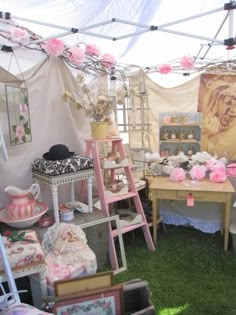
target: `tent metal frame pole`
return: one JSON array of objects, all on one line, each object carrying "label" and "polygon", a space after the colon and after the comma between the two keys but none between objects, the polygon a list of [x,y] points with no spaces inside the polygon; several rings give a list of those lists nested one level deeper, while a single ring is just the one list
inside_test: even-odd
[{"label": "tent metal frame pole", "polygon": [[180,35],[188,37],[197,38],[195,39],[200,39],[212,42],[216,42],[220,44],[224,44],[224,40],[220,40],[216,39],[203,36],[190,34],[188,33],[177,31],[167,29],[163,29],[160,31],[165,32],[171,33],[173,34]]},{"label": "tent metal frame pole", "polygon": [[[157,30],[183,36],[190,37],[203,40],[211,43],[216,43],[227,46],[234,45],[233,30],[233,11],[236,7],[235,1],[231,1],[230,3],[226,3],[223,7],[212,10],[175,21],[157,26],[152,25],[152,26],[147,25],[125,20],[113,18],[109,20],[84,27],[80,28],[70,28],[62,26],[29,19],[16,16],[12,15],[8,12],[0,12],[2,16],[6,16],[14,19],[32,23],[54,28],[65,30],[66,32],[45,38],[41,38],[35,41],[33,41],[27,44],[28,45],[36,44],[49,39],[54,38],[60,37],[75,33],[79,33],[92,36],[110,40],[114,41],[142,34],[146,32],[153,31],[157,31]],[[211,14],[218,12],[223,10],[227,10],[228,15],[229,19],[229,38],[225,40],[220,40],[216,38],[218,34],[212,38],[199,35],[191,34],[183,32],[166,29],[166,27],[174,25],[191,20]],[[94,28],[109,24],[115,22],[130,25],[137,26],[143,29],[131,33],[116,37],[104,35],[99,33],[89,32],[87,31]],[[27,45],[17,45],[12,49],[16,49]]]},{"label": "tent metal frame pole", "polygon": [[[229,15],[229,13],[228,11],[222,22],[216,33],[214,37],[215,40],[216,38],[220,32],[226,21]],[[204,54],[201,58],[201,59],[205,59],[206,56],[213,45],[214,43],[212,40],[209,44],[208,42],[208,47]],[[197,58],[199,54],[200,54],[200,50],[197,56]]]},{"label": "tent metal frame pole", "polygon": [[224,10],[224,8],[222,7],[220,8],[203,13],[202,13],[185,18],[168,23],[163,24],[158,26],[158,30],[162,30],[162,28],[169,26],[175,25],[180,23],[195,19],[201,17],[208,15]]}]

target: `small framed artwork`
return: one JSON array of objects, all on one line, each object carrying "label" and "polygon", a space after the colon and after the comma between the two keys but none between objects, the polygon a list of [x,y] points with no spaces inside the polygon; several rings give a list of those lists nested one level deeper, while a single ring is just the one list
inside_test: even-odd
[{"label": "small framed artwork", "polygon": [[32,141],[31,131],[30,118],[29,108],[28,95],[28,89],[20,87],[12,86],[6,86],[5,87],[8,116],[10,139],[11,145],[16,145],[21,144]]},{"label": "small framed artwork", "polygon": [[86,291],[110,287],[113,285],[114,279],[112,270],[107,272],[103,272],[92,275],[81,277],[80,278],[68,279],[59,280],[54,282],[55,295],[58,297],[75,294],[81,293]]},{"label": "small framed artwork", "polygon": [[79,315],[91,315],[89,314],[98,315],[102,314],[105,315],[123,315],[123,286],[120,284],[111,287],[95,290],[85,292],[75,296],[70,296],[57,299],[53,307],[53,314],[60,315],[68,315],[72,314]]}]

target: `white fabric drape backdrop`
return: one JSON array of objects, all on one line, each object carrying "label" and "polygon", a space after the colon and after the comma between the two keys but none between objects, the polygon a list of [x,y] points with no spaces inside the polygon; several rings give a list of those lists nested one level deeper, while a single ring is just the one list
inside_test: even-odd
[{"label": "white fabric drape backdrop", "polygon": [[[76,81],[69,68],[59,59],[50,58],[46,60],[41,64],[26,72],[24,76],[29,93],[29,102],[32,133],[32,142],[15,146],[10,145],[5,91],[4,84],[0,84],[0,119],[8,152],[9,157],[8,161],[0,160],[0,172],[1,176],[0,187],[0,208],[4,208],[9,200],[4,190],[6,186],[11,185],[26,189],[32,184],[31,164],[34,159],[42,157],[43,153],[47,152],[51,146],[57,143],[63,143],[67,145],[70,151],[75,151],[82,155],[84,154],[85,144],[85,139],[90,137],[90,130],[89,121],[82,110],[77,110],[75,106],[64,103],[60,98],[65,90],[75,94],[77,87]],[[195,78],[184,84],[173,88],[163,88],[155,83],[143,73],[135,73],[133,80],[137,83],[137,77],[142,80],[142,84],[145,83],[148,90],[149,98],[149,105],[151,109],[150,120],[152,127],[152,137],[151,141],[153,153],[158,151],[159,127],[159,112],[174,111],[196,111],[197,107],[199,84],[199,77]],[[188,207],[183,203],[181,205],[172,203],[171,208],[168,202],[162,204],[163,214],[170,212],[170,217],[177,213],[184,218],[190,218],[190,222],[196,222],[195,226],[202,229],[202,223],[210,223],[206,231],[214,231],[219,228],[220,216],[220,209],[213,204],[201,205],[195,209]],[[69,200],[69,185],[64,185],[59,187],[59,202],[64,202]],[[52,203],[50,191],[46,185],[42,187],[43,201],[51,207]],[[177,225],[180,221],[175,219]]]},{"label": "white fabric drape backdrop", "polygon": [[[15,146],[10,146],[6,101],[4,84],[0,84],[0,104],[1,112],[0,121],[2,125],[5,140],[9,157],[8,161],[0,160],[0,172],[1,176],[0,187],[0,208],[2,208],[8,203],[8,196],[4,193],[4,188],[9,185],[17,186],[26,189],[32,184],[31,165],[32,161],[38,158],[42,157],[43,153],[47,152],[52,145],[60,143],[67,145],[70,151],[74,151],[82,155],[84,154],[85,138],[90,137],[90,128],[85,115],[82,110],[77,110],[74,106],[70,106],[61,100],[62,94],[66,90],[72,93],[76,90],[76,81],[68,68],[59,58],[46,59],[40,66],[38,65],[24,74],[29,94],[29,102],[32,137],[32,142]],[[48,186],[43,193],[44,201],[51,204],[51,197],[48,191]],[[69,192],[67,188],[60,191],[60,186],[59,190],[61,201],[67,198]]]}]

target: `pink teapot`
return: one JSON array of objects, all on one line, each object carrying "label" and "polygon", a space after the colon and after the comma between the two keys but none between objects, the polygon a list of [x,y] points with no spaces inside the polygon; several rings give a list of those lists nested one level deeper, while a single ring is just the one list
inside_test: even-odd
[{"label": "pink teapot", "polygon": [[34,183],[29,189],[23,190],[17,187],[13,186],[7,186],[4,191],[10,195],[11,201],[7,206],[6,208],[8,213],[8,216],[13,219],[22,219],[31,217],[37,214],[36,212],[35,214],[35,201],[39,196],[40,192],[40,188],[38,184]]}]

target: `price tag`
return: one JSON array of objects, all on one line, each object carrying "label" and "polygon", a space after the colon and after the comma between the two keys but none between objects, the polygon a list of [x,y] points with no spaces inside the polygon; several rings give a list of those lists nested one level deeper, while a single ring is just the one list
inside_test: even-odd
[{"label": "price tag", "polygon": [[192,193],[188,194],[187,199],[187,206],[189,207],[194,206],[194,199],[192,194],[190,194]]}]

